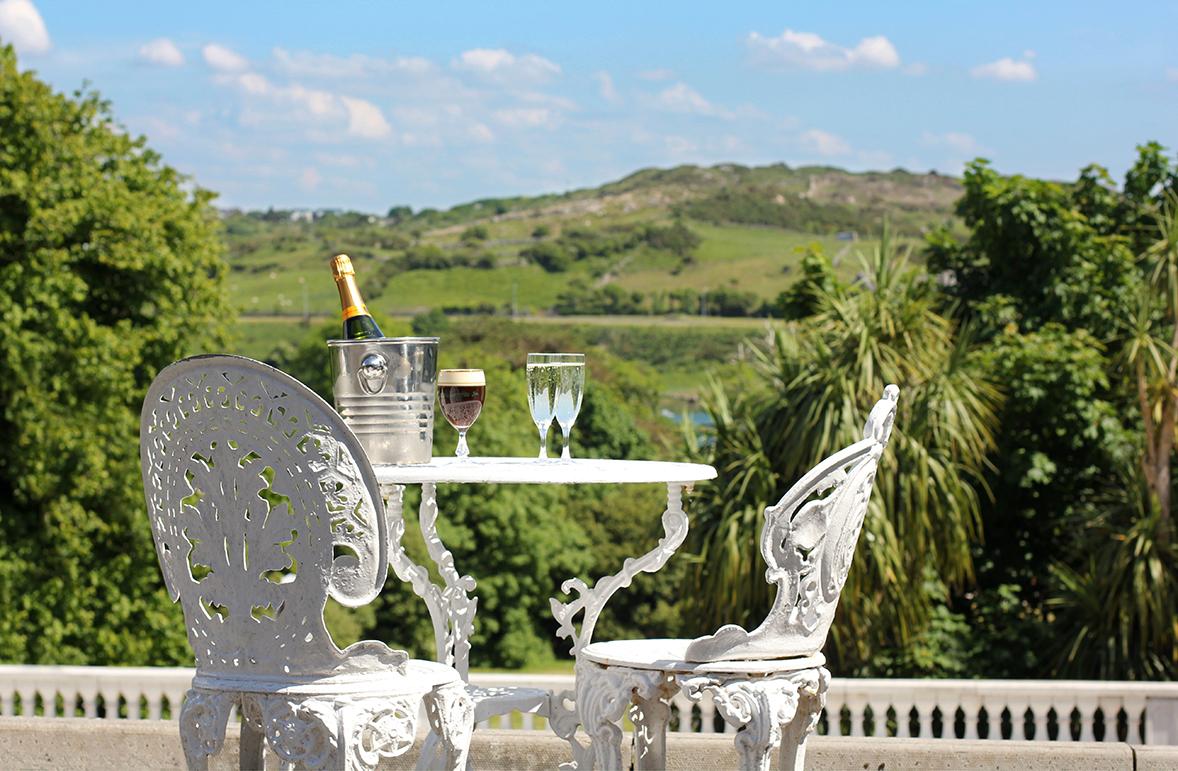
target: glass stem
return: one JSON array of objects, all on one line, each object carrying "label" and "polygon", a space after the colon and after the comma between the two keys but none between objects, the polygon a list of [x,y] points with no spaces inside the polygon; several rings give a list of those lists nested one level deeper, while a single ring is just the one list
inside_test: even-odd
[{"label": "glass stem", "polygon": [[537,426],[540,438],[540,447],[538,459],[547,459],[547,454],[546,443],[548,431],[548,426],[541,427],[538,423]]},{"label": "glass stem", "polygon": [[562,460],[571,460],[570,443],[571,425],[567,429],[562,425],[563,445],[561,457]]},{"label": "glass stem", "polygon": [[464,458],[469,456],[469,451],[466,438],[467,430],[459,430],[459,438],[455,456]]}]

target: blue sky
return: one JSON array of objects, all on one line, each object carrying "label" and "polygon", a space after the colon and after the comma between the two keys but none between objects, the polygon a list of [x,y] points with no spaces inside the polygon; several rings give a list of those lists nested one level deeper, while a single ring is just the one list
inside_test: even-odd
[{"label": "blue sky", "polygon": [[959,173],[965,160],[985,155],[1003,171],[1070,179],[1086,163],[1099,162],[1121,175],[1139,142],[1153,139],[1178,147],[1178,2],[922,2],[584,3],[570,9],[553,2],[443,3],[164,2],[0,0],[0,40],[16,45],[22,64],[66,92],[88,81],[113,103],[117,118],[200,184],[221,193],[221,206],[345,207],[382,212],[392,205],[444,206],[480,197],[559,191],[613,180],[642,167],[697,163],[824,163],[858,170],[902,168]]}]

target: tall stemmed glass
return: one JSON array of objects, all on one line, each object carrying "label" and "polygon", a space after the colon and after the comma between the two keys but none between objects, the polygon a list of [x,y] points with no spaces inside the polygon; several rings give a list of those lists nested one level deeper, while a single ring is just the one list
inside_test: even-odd
[{"label": "tall stemmed glass", "polygon": [[543,459],[548,458],[546,446],[548,432],[555,416],[555,369],[552,365],[551,358],[554,354],[529,353],[527,357],[526,373],[527,377],[528,402],[532,418],[538,430],[540,439],[540,448],[538,458]]},{"label": "tall stemmed glass", "polygon": [[439,401],[443,414],[452,427],[460,433],[455,455],[461,458],[468,457],[467,432],[479,416],[485,399],[486,388],[485,373],[479,369],[443,369],[439,374],[438,381]]},{"label": "tall stemmed glass", "polygon": [[585,382],[585,354],[561,354],[557,367],[557,379],[555,402],[555,417],[562,430],[563,438],[562,460],[570,460],[570,434],[581,407]]}]

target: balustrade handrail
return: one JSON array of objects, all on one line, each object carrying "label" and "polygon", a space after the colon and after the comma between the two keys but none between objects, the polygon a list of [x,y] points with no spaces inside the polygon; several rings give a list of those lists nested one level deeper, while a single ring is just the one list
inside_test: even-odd
[{"label": "balustrade handrail", "polygon": [[[999,738],[1114,741],[1119,738],[1134,743],[1178,745],[1178,682],[1052,680],[835,678],[831,682],[823,724],[827,733],[858,735],[870,734],[946,738]],[[0,665],[0,715],[43,713],[49,716],[80,713],[90,717],[149,719],[172,718],[192,679],[192,667],[109,667],[38,665]],[[523,685],[558,692],[574,688],[572,674],[471,673],[472,684],[488,686]],[[672,701],[675,731],[713,733],[725,727],[716,724],[714,706],[708,701],[695,705],[679,694]],[[531,728],[543,724],[531,715],[518,715],[511,724]]]}]

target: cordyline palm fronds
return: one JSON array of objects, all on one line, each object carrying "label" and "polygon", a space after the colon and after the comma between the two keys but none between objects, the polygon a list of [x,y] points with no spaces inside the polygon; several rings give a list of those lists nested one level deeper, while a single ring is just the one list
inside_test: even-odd
[{"label": "cordyline palm fronds", "polygon": [[1178,195],[1169,190],[1155,218],[1156,240],[1143,256],[1148,277],[1139,306],[1127,325],[1130,332],[1124,354],[1132,370],[1136,394],[1143,421],[1144,441],[1141,465],[1152,503],[1157,512],[1156,539],[1165,548],[1172,540],[1171,489],[1170,466],[1176,439],[1175,429],[1178,418]]},{"label": "cordyline palm fronds", "polygon": [[1094,677],[1100,679],[1173,679],[1178,676],[1178,646],[1176,642],[1178,619],[1178,550],[1158,538],[1160,513],[1151,499],[1151,492],[1138,469],[1129,470],[1122,485],[1110,491],[1103,503],[1104,514],[1090,524],[1092,549],[1087,560],[1077,568],[1058,563],[1052,569],[1060,590],[1047,602],[1057,613],[1056,623],[1064,631],[1055,664],[1057,674],[1064,676]]},{"label": "cordyline palm fronds", "polygon": [[754,365],[760,384],[730,397],[715,383],[704,400],[716,424],[712,459],[719,473],[693,531],[699,559],[695,594],[703,623],[759,623],[773,600],[756,547],[764,509],[821,459],[860,438],[864,419],[889,382],[901,386],[899,412],[889,448],[881,464],[865,527],[832,633],[833,653],[847,669],[863,664],[876,646],[903,644],[924,627],[935,600],[921,588],[930,566],[946,585],[959,585],[972,577],[971,545],[980,538],[979,508],[987,453],[993,448],[999,393],[974,363],[970,336],[937,312],[926,276],[909,266],[907,252],[895,249],[886,228],[879,247],[864,262],[860,285],[848,292],[823,296],[819,314],[781,329]]}]

